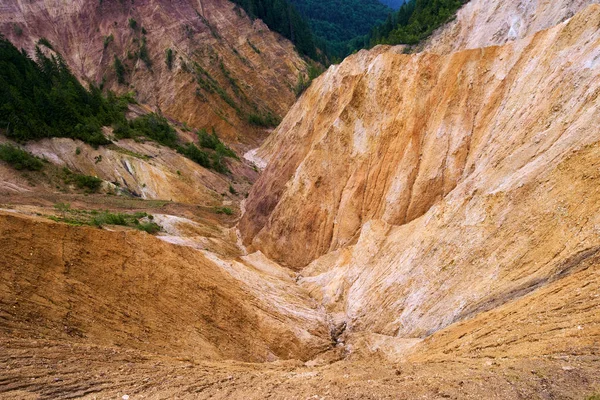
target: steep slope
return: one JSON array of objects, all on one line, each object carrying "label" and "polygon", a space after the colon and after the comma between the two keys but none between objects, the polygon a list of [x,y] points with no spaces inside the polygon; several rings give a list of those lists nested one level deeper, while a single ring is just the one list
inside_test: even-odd
[{"label": "steep slope", "polygon": [[[265,262],[257,255],[238,261],[222,261],[216,254],[167,243],[145,233],[132,231],[113,232],[91,228],[74,227],[45,220],[2,212],[0,216],[0,241],[3,252],[0,262],[0,333],[11,337],[59,339],[98,345],[116,345],[169,355],[185,355],[192,358],[233,359],[248,361],[263,361],[284,358],[308,359],[329,346],[329,336],[324,312],[317,310],[305,292],[292,285],[293,276]],[[264,282],[262,286],[251,286],[258,281]]]},{"label": "steep slope", "polygon": [[534,2],[525,0],[497,2],[492,3],[482,0],[469,0],[458,12],[455,19],[441,28],[428,39],[421,48],[426,51],[446,54],[461,49],[471,49],[503,44],[509,41],[525,37],[542,30],[550,28],[571,17],[591,3],[599,3],[595,0],[555,1],[549,0],[536,1]]},{"label": "steep slope", "polygon": [[[283,116],[295,99],[294,89],[299,75],[306,70],[306,64],[298,55],[290,42],[272,32],[259,20],[251,20],[240,8],[225,0],[197,1],[190,0],[173,2],[144,0],[133,3],[114,0],[101,1],[79,0],[66,4],[61,1],[45,1],[23,2],[12,0],[0,4],[0,32],[18,46],[31,52],[39,38],[45,37],[57,51],[61,53],[75,74],[81,78],[99,84],[105,81],[105,86],[120,92],[133,91],[139,101],[176,119],[196,127],[215,127],[228,141],[248,146],[263,136],[262,127],[250,124],[248,120],[267,121],[269,115]],[[127,84],[119,84],[115,68],[115,56],[125,67],[124,80]],[[167,63],[167,51],[172,51],[170,67]]]},{"label": "steep slope", "polygon": [[[589,6],[566,23],[504,46],[464,51],[442,56],[430,54],[404,55],[384,48],[355,55],[337,67],[333,67],[309,89],[258,154],[270,162],[249,196],[241,229],[247,243],[297,270],[323,255],[302,272],[304,283],[350,331],[363,331],[410,338],[424,337],[444,327],[510,301],[571,272],[574,261],[600,245],[596,232],[599,199],[596,187],[600,116],[597,111],[600,88],[600,6]],[[409,72],[398,79],[397,71]]]},{"label": "steep slope", "polygon": [[[251,211],[242,222],[243,232],[268,253],[277,256],[277,246],[286,246],[282,260],[294,266],[302,266],[313,259],[350,241],[365,221],[379,218],[391,224],[403,224],[420,216],[463,181],[486,173],[498,180],[531,163],[530,157],[545,155],[547,149],[557,153],[552,159],[569,152],[572,140],[586,140],[593,144],[597,114],[593,113],[597,83],[597,27],[580,17],[576,21],[502,48],[466,51],[442,57],[426,53],[408,56],[385,50],[362,52],[337,67],[332,67],[302,98],[259,154],[271,161],[248,200],[247,209]],[[398,70],[407,71],[400,79],[395,79]],[[580,135],[578,128],[591,131],[589,135]],[[319,224],[305,217],[314,214]],[[532,99],[547,99],[543,103]]]}]

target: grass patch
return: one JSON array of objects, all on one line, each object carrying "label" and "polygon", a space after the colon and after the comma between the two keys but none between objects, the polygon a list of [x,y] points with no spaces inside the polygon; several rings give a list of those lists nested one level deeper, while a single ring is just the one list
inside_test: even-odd
[{"label": "grass patch", "polygon": [[218,214],[233,215],[233,211],[231,208],[227,207],[217,207],[213,210]]},{"label": "grass patch", "polygon": [[37,157],[34,156],[28,152],[10,144],[2,144],[0,147],[0,160],[5,161],[15,169],[17,170],[40,171],[43,167],[43,161]]},{"label": "grass patch", "polygon": [[146,212],[124,213],[115,213],[104,210],[82,210],[72,209],[69,204],[61,203],[57,203],[53,207],[60,212],[60,216],[48,216],[49,219],[57,222],[61,222],[76,226],[93,226],[101,228],[106,225],[123,226],[137,229],[152,234],[157,233],[163,229],[160,225],[153,221],[154,217]]}]

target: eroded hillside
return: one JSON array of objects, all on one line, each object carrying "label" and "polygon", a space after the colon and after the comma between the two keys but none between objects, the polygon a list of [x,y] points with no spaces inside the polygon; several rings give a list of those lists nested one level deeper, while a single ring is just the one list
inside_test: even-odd
[{"label": "eroded hillside", "polygon": [[[346,328],[346,333],[363,332],[398,338],[424,338],[444,327],[502,305],[573,273],[594,254],[600,241],[596,231],[598,210],[596,180],[598,165],[598,109],[600,54],[600,7],[593,5],[554,27],[503,46],[461,51],[445,55],[423,53],[408,55],[383,47],[358,54],[333,67],[308,90],[257,155],[269,163],[251,192],[240,227],[246,243],[288,266],[302,271],[301,283],[328,308],[334,322]],[[580,327],[593,341],[583,352],[596,351],[598,343],[598,320],[594,317]],[[596,261],[584,268],[598,269]]]},{"label": "eroded hillside", "polygon": [[[79,0],[67,3],[60,1],[37,1],[31,2],[5,1],[0,4],[0,31],[18,47],[22,47],[31,53],[39,38],[46,38],[54,49],[60,52],[77,77],[122,93],[132,91],[138,101],[175,119],[197,128],[214,126],[229,142],[247,147],[257,143],[264,136],[262,124],[269,125],[285,114],[295,99],[294,91],[300,74],[305,74],[306,64],[289,41],[271,31],[259,20],[251,20],[242,9],[225,0],[195,1],[138,1],[134,3],[115,0]],[[121,84],[115,68],[116,58],[124,67]]]}]

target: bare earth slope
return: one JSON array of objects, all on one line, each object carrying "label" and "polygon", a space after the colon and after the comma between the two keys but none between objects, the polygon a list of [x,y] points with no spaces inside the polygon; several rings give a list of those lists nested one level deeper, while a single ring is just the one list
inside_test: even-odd
[{"label": "bare earth slope", "polygon": [[[329,69],[292,109],[273,137],[261,150],[271,162],[253,189],[247,204],[248,212],[241,225],[245,238],[266,253],[294,267],[302,267],[315,258],[350,242],[366,221],[379,218],[390,224],[400,225],[419,217],[450,193],[464,200],[454,189],[460,184],[469,193],[477,191],[499,192],[528,181],[578,148],[596,141],[599,56],[598,7],[590,7],[568,23],[505,46],[463,51],[444,56],[430,54],[404,55],[392,51],[360,53]],[[406,72],[397,78],[397,70]]]},{"label": "bare earth slope", "polygon": [[[58,224],[33,216],[38,209],[20,205],[0,216],[0,398],[123,398],[300,399],[583,399],[600,391],[600,112],[600,6],[585,2],[485,2],[474,0],[461,10],[455,23],[437,33],[432,52],[407,55],[399,48],[380,47],[351,56],[316,80],[254,157],[269,163],[240,209],[246,211],[239,224],[242,237],[199,212],[194,203],[214,205],[227,182],[206,171],[184,170],[209,190],[203,193],[180,184],[168,165],[185,161],[163,152],[154,159],[136,161],[136,173],[120,182],[141,191],[147,199],[160,198],[171,190],[183,204],[171,204],[169,209],[185,215],[154,214],[165,230],[156,236],[114,227],[102,230]],[[128,168],[114,170],[91,163],[93,151],[86,148],[80,161],[60,140],[29,148],[81,170],[119,180]],[[521,12],[521,28],[515,38],[506,36],[501,21],[514,10]],[[129,152],[153,152],[151,146],[123,142]],[[222,194],[222,204],[233,204],[244,196]],[[120,161],[131,160],[112,149],[103,156]],[[145,190],[141,183],[149,178],[157,184]]]},{"label": "bare earth slope", "polygon": [[[36,42],[42,37],[47,38],[56,50],[61,53],[75,74],[85,80],[98,84],[106,79],[106,87],[122,92],[133,91],[138,101],[163,112],[168,116],[198,128],[214,126],[229,142],[252,146],[263,135],[262,130],[247,123],[248,115],[272,113],[283,117],[295,99],[294,89],[299,75],[306,70],[306,64],[299,56],[289,41],[271,31],[259,20],[252,21],[243,11],[226,0],[188,0],[175,2],[163,0],[140,0],[133,2],[116,0],[28,1],[7,0],[0,3],[0,31],[18,47],[23,47],[32,54]],[[114,57],[119,57],[128,70],[125,77],[127,85],[118,85],[114,65]],[[151,66],[147,65],[139,55],[144,39]],[[173,51],[172,68],[167,68],[166,53],[169,48]],[[136,21],[136,29],[130,27],[129,19]]]},{"label": "bare earth slope", "polygon": [[[0,328],[2,334],[30,338],[68,339],[75,342],[125,346],[168,355],[183,355],[194,358],[230,359],[261,361],[288,358],[308,359],[329,346],[329,333],[326,327],[325,314],[316,310],[310,298],[300,289],[291,285],[292,278],[284,274],[255,267],[252,259],[223,266],[216,255],[164,242],[145,233],[132,231],[112,232],[91,228],[73,227],[39,219],[1,213],[0,246],[5,250],[0,262],[1,279],[0,290]],[[262,280],[266,286],[255,288],[250,285],[252,281]],[[247,284],[239,277],[246,277]]]},{"label": "bare earth slope", "polygon": [[509,41],[522,38],[552,27],[572,17],[591,3],[598,3],[598,0],[573,0],[569,1],[539,0],[535,1],[521,0],[491,2],[483,0],[469,0],[458,12],[455,19],[435,32],[421,47],[426,51],[445,54],[463,49],[471,49],[503,44]]},{"label": "bare earth slope", "polygon": [[[444,56],[421,54],[409,56],[387,51],[358,53],[319,79],[290,112],[272,139],[262,150],[271,161],[250,194],[241,227],[247,241],[267,255],[297,269],[323,255],[302,271],[303,281],[333,314],[335,322],[347,324],[350,332],[368,332],[407,338],[422,338],[450,324],[505,303],[569,273],[573,260],[600,245],[598,233],[598,150],[600,115],[597,111],[600,92],[600,6],[590,6],[567,22],[506,46],[464,51]],[[396,70],[411,72],[397,79]]]}]

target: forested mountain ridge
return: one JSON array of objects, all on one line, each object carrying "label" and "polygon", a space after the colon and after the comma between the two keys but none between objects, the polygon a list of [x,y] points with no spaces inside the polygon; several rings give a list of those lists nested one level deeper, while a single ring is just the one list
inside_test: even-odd
[{"label": "forested mountain ridge", "polygon": [[384,21],[392,9],[375,0],[290,0],[296,7],[300,13],[308,18],[311,26],[316,35],[329,41],[344,41],[349,40],[357,36],[367,34],[375,23]]},{"label": "forested mountain ridge", "polygon": [[384,22],[386,18],[393,10],[377,0],[290,0],[298,10],[308,21],[317,41],[317,46],[334,58],[342,58],[347,55],[352,47],[348,43],[367,34],[376,24]]},{"label": "forested mountain ridge", "polygon": [[463,4],[467,3],[470,0],[411,0],[401,6],[398,11],[389,15],[384,23],[377,26],[369,33],[365,39],[365,45],[372,46],[379,44],[388,44],[392,45],[403,44],[416,44],[433,33],[433,31],[441,26],[449,20]]}]

